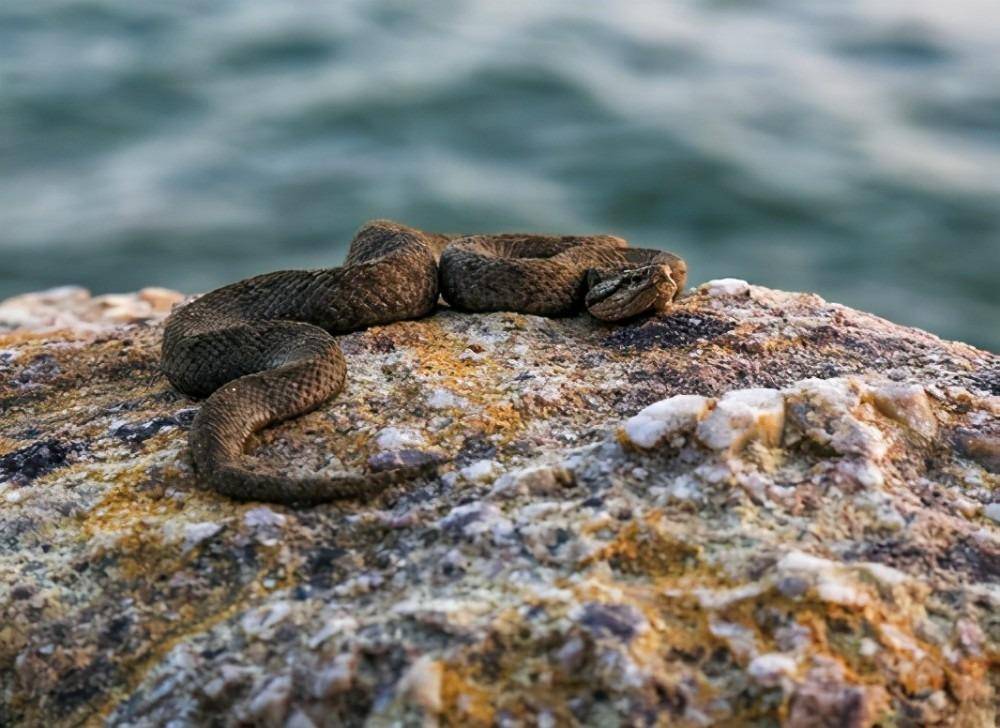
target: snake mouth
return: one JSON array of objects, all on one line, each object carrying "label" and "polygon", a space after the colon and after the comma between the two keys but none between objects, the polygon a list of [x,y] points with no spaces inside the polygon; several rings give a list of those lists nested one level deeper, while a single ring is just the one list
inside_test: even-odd
[{"label": "snake mouth", "polygon": [[602,279],[599,272],[593,271],[590,277],[590,287],[585,299],[585,304],[589,312],[597,318],[607,321],[618,321],[639,315],[652,309],[659,310],[671,301],[676,290],[676,286],[666,266],[655,265],[618,272]]}]

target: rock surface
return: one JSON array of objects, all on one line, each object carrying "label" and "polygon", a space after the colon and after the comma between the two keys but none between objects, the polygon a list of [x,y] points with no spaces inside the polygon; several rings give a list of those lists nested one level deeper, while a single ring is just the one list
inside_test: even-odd
[{"label": "rock surface", "polygon": [[254,453],[294,471],[378,467],[443,457],[440,475],[389,491],[369,502],[341,502],[308,509],[238,503],[197,488],[184,437],[198,403],[174,392],[157,371],[160,322],[176,296],[162,290],[96,300],[80,289],[62,289],[0,303],[0,725],[74,725],[87,722],[136,725],[247,724],[277,726],[421,724],[474,725],[995,725],[1000,633],[1000,357],[808,296],[728,280],[702,285],[667,314],[615,327],[580,318],[553,320],[513,314],[465,315],[448,312],[342,337],[350,376],[346,393],[315,412],[263,434]]}]

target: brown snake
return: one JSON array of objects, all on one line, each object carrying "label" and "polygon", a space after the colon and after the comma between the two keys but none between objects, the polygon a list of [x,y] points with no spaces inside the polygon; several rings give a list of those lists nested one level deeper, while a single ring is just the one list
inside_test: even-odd
[{"label": "brown snake", "polygon": [[368,222],[357,232],[342,267],[303,271],[279,271],[250,278],[210,292],[173,312],[165,323],[161,367],[173,386],[187,394],[206,398],[188,434],[193,460],[200,482],[219,492],[238,499],[286,502],[316,502],[375,493],[386,486],[427,472],[428,466],[403,467],[380,472],[292,477],[251,467],[243,450],[252,435],[270,424],[309,412],[343,389],[347,366],[334,336],[380,324],[425,316],[433,310],[440,294],[456,309],[476,312],[501,310],[548,316],[569,315],[585,309],[602,320],[617,321],[649,311],[663,311],[682,289],[687,275],[684,261],[670,253],[628,247],[623,239],[611,236],[561,237],[524,234],[452,236],[429,233],[384,220]]}]

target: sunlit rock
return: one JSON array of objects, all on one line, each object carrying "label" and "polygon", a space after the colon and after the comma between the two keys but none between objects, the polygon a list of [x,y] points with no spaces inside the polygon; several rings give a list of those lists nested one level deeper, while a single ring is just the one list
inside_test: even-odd
[{"label": "sunlit rock", "polygon": [[200,403],[173,390],[158,369],[163,318],[180,295],[161,291],[94,297],[81,289],[51,290],[0,304],[0,725],[202,725],[220,721],[299,728],[351,725],[995,725],[999,533],[997,450],[999,357],[803,294],[775,291],[738,281],[715,281],[680,299],[665,313],[612,326],[587,319],[450,312],[337,337],[349,366],[345,390],[313,412],[264,431],[250,445],[250,459],[288,473],[359,472],[435,462],[438,471],[362,499],[309,507],[237,502],[203,488],[192,470],[187,437]]}]

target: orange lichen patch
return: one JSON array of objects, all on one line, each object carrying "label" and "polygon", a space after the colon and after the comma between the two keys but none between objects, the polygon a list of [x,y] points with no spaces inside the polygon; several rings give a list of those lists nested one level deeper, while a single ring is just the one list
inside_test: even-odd
[{"label": "orange lichen patch", "polygon": [[487,406],[481,415],[475,415],[463,421],[466,427],[472,426],[488,435],[499,433],[509,438],[524,428],[525,424],[519,411],[508,402],[499,402]]},{"label": "orange lichen patch", "polygon": [[93,337],[86,334],[80,334],[65,330],[42,332],[25,329],[18,329],[10,332],[0,333],[0,346],[8,346],[12,347],[24,345],[52,343],[53,341],[72,342],[85,341]]},{"label": "orange lichen patch", "polygon": [[462,358],[462,354],[468,351],[475,351],[476,346],[453,334],[443,330],[440,323],[432,321],[421,322],[420,327],[425,330],[419,344],[411,350],[418,360],[419,371],[430,379],[436,380],[450,391],[482,408],[478,411],[465,413],[461,424],[467,428],[478,428],[490,434],[498,432],[512,432],[524,427],[520,411],[495,388],[487,383],[491,379],[498,383],[509,373],[507,365],[487,359]]},{"label": "orange lichen patch", "polygon": [[970,702],[985,700],[990,697],[989,679],[992,674],[996,679],[996,673],[1000,665],[997,660],[966,658],[961,660],[955,665],[946,669],[946,673],[949,689],[959,701]]},{"label": "orange lichen patch", "polygon": [[[760,608],[768,608],[778,614],[795,614],[795,622],[809,631],[810,645],[806,653],[810,658],[821,656],[841,664],[846,681],[855,684],[883,685],[892,692],[894,683],[908,696],[941,689],[950,673],[940,648],[912,635],[912,615],[899,612],[897,606],[874,598],[867,605],[855,607],[828,603],[811,598],[795,601],[768,589],[749,598],[714,609],[706,609],[693,599],[681,600],[690,608],[712,618],[739,625],[753,635],[759,652],[777,650],[773,635],[758,624]],[[860,646],[864,639],[881,642],[881,647],[876,655],[864,655]],[[674,633],[670,639],[674,641],[693,636]],[[664,610],[677,615],[677,603]],[[719,642],[712,636],[708,636],[709,642]],[[687,622],[693,627],[698,622]],[[675,587],[672,592],[682,591]]]},{"label": "orange lichen patch", "polygon": [[[192,489],[184,501],[163,497],[163,489],[145,490],[137,487],[143,480],[141,471],[127,471],[118,476],[104,498],[81,524],[81,536],[86,539],[109,533],[118,534],[113,546],[108,546],[108,555],[114,556],[121,576],[133,582],[137,591],[157,582],[158,578],[182,573],[197,556],[197,550],[184,554],[178,545],[164,543],[162,525],[187,509],[210,506],[215,497]],[[245,609],[246,604],[274,589],[287,588],[295,583],[294,573],[284,569],[280,579],[265,588],[259,577],[274,571],[278,556],[273,550],[261,549],[258,553],[257,578],[234,592],[228,582],[220,590],[196,602],[180,601],[172,606],[176,616],[167,618],[151,613],[142,625],[147,649],[130,657],[123,655],[118,663],[123,678],[115,689],[106,694],[105,700],[92,716],[96,720],[108,716],[172,649],[189,637],[201,634]],[[163,472],[166,482],[178,476],[177,471]],[[179,600],[186,600],[185,591],[177,591]],[[249,510],[254,504],[248,504],[239,510]]]},{"label": "orange lichen patch", "polygon": [[[123,471],[115,475],[111,485],[100,502],[92,508],[81,525],[81,534],[85,539],[104,533],[121,530],[122,526],[134,522],[174,515],[184,509],[185,501],[163,498],[163,489],[144,490],[138,487],[148,478],[144,465],[140,465],[135,468]],[[163,474],[167,480],[178,475],[178,471],[171,469]]]},{"label": "orange lichen patch", "polygon": [[[584,563],[589,564],[599,561],[607,561],[623,571],[653,576],[680,575],[700,566],[702,550],[700,546],[677,536],[672,530],[662,511],[653,510],[640,522],[632,522],[621,528],[613,541],[589,556]],[[605,523],[595,523],[585,528],[585,532],[591,529],[599,530],[605,527]]]},{"label": "orange lichen patch", "polygon": [[476,344],[471,344],[460,337],[444,330],[439,322],[431,320],[421,323],[425,331],[419,345],[412,349],[422,373],[435,377],[448,380],[449,386],[455,386],[461,394],[483,393],[483,388],[478,385],[485,372],[494,373],[501,365],[487,359],[463,358],[462,354],[467,351],[475,352]]},{"label": "orange lichen patch", "polygon": [[[641,585],[627,586],[612,581],[602,585],[591,579],[569,590],[574,592],[573,604],[607,603],[611,609],[625,605],[644,613],[651,627],[629,636],[596,633],[590,628],[577,624],[565,629],[566,620],[572,619],[564,603],[527,599],[547,614],[544,627],[521,611],[508,610],[494,621],[486,641],[452,658],[444,692],[446,712],[459,725],[488,725],[497,711],[531,723],[543,711],[561,725],[577,721],[568,709],[574,699],[605,691],[614,692],[623,688],[612,674],[602,675],[603,670],[621,662],[613,660],[601,665],[616,652],[644,676],[641,685],[633,683],[629,688],[633,699],[638,696],[650,706],[656,706],[662,721],[678,721],[685,698],[679,697],[678,687],[686,674],[676,661],[678,653],[694,654],[715,641],[699,618],[691,625],[681,624],[657,610],[657,594]],[[706,704],[715,693],[708,683],[686,681],[684,692]],[[470,716],[461,714],[463,703],[476,709]],[[609,594],[616,595],[609,603]]]},{"label": "orange lichen patch", "polygon": [[474,681],[462,671],[463,665],[450,665],[446,663],[442,673],[441,693],[442,701],[442,714],[444,725],[455,726],[494,726],[495,711],[493,707],[490,691]]},{"label": "orange lichen patch", "polygon": [[[668,539],[665,544],[655,528],[645,530],[638,525],[625,529],[600,557],[639,566],[641,573],[654,575],[653,581],[625,584],[606,576],[591,576],[573,591],[578,601],[602,600],[604,594],[616,594],[615,599],[642,611],[652,629],[629,646],[632,654],[649,666],[657,655],[666,660],[673,652],[692,653],[707,645],[726,645],[726,640],[713,633],[710,622],[718,620],[742,628],[760,654],[780,650],[773,632],[760,624],[761,609],[776,615],[794,615],[794,621],[809,631],[809,645],[799,658],[807,664],[818,656],[841,664],[845,683],[886,688],[871,705],[886,707],[889,694],[922,695],[956,684],[953,693],[958,694],[962,689],[975,690],[978,700],[986,695],[973,679],[950,668],[939,647],[915,636],[914,627],[923,611],[905,592],[909,585],[876,590],[876,584],[857,584],[866,601],[857,605],[828,604],[810,593],[799,599],[788,598],[772,587],[751,588],[751,584],[729,586],[730,593],[746,590],[745,595],[728,603],[702,603],[697,591],[718,589],[724,580],[710,568],[701,568],[697,557],[688,570],[663,568],[660,562],[643,558],[643,553],[655,542],[664,553],[676,553],[676,545]],[[967,675],[985,675],[989,663],[984,659],[968,664]],[[881,645],[876,654],[865,654],[861,647],[864,640]],[[681,546],[681,555],[697,555],[697,548]],[[743,655],[739,662],[749,663],[749,655]]]},{"label": "orange lichen patch", "polygon": [[569,724],[572,718],[567,708],[567,699],[575,692],[584,692],[588,687],[582,676],[565,673],[551,666],[548,650],[556,646],[518,638],[515,634],[496,634],[489,643],[468,650],[454,660],[445,664],[442,689],[443,714],[447,725],[466,726],[480,726],[495,725],[495,716],[502,711],[516,718],[531,719],[541,708],[551,712],[559,724]]},{"label": "orange lichen patch", "polygon": [[0,456],[16,450],[24,444],[9,438],[0,437]]},{"label": "orange lichen patch", "polygon": [[99,548],[92,556],[100,556],[100,551],[106,549],[115,557],[123,576],[128,579],[149,578],[151,564],[161,573],[173,573],[179,566],[177,548],[164,544],[161,522],[184,511],[185,502],[163,497],[163,489],[145,491],[138,488],[146,477],[143,467],[119,473],[102,500],[87,514],[80,527],[80,537],[88,541],[115,533],[113,545]]},{"label": "orange lichen patch", "polygon": [[865,618],[875,625],[883,651],[879,658],[881,668],[890,672],[906,693],[910,695],[939,689],[944,686],[946,678],[946,663],[939,647],[918,638],[912,634],[912,625],[894,610],[882,604],[872,604],[866,610]]}]

